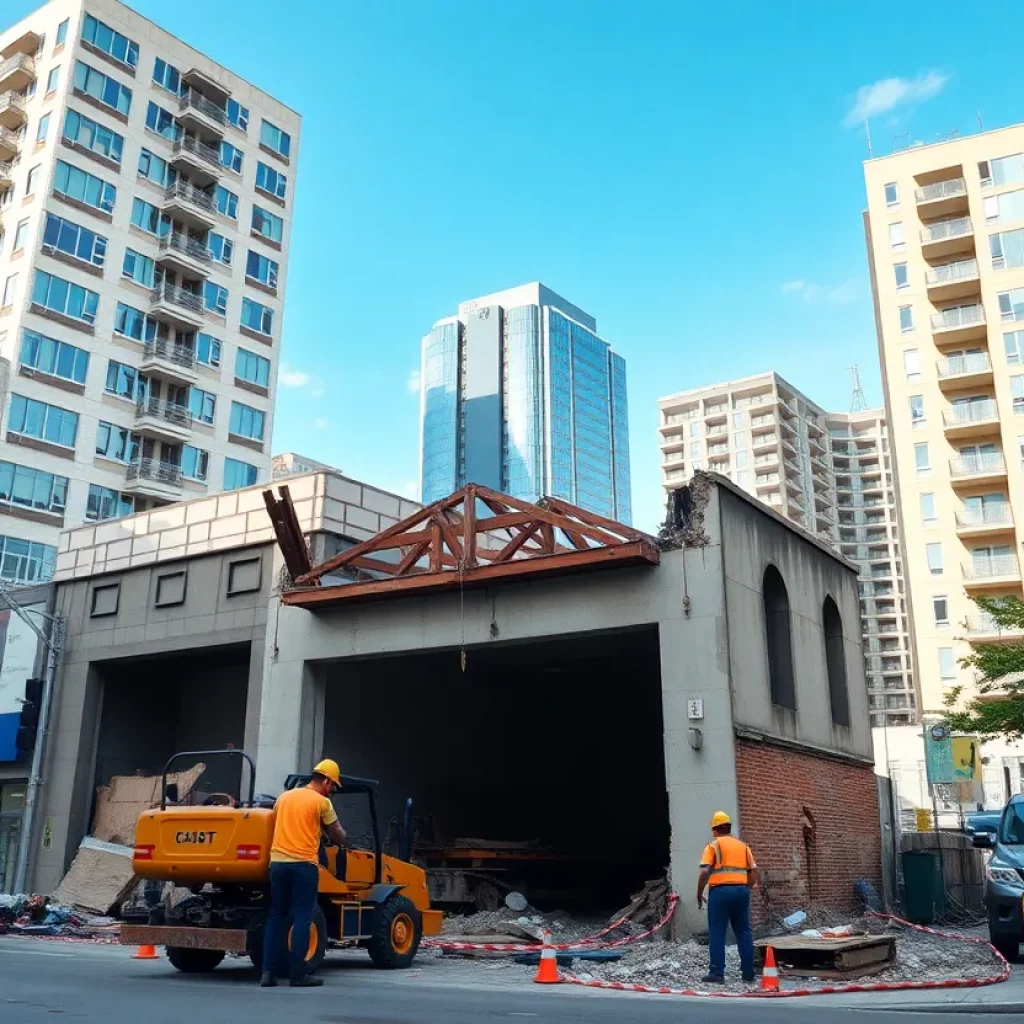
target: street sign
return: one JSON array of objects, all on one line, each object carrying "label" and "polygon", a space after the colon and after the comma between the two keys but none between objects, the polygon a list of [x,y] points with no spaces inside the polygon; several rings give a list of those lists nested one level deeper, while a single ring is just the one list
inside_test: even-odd
[{"label": "street sign", "polygon": [[953,756],[952,741],[948,727],[944,725],[925,726],[924,738],[926,774],[929,785],[948,784],[956,781]]}]

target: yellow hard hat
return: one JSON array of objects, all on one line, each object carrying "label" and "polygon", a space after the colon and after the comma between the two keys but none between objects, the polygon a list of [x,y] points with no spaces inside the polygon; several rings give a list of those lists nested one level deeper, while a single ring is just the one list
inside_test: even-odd
[{"label": "yellow hard hat", "polygon": [[322,759],[314,768],[314,772],[324,775],[337,785],[341,785],[340,769],[336,761],[329,759]]},{"label": "yellow hard hat", "polygon": [[713,829],[725,825],[731,825],[731,819],[729,815],[722,811],[716,811],[711,818],[710,827]]}]

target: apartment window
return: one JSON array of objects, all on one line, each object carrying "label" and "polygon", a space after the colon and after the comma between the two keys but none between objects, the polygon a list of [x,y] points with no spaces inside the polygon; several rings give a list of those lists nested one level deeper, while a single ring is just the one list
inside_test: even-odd
[{"label": "apartment window", "polygon": [[1016,415],[1020,415],[1024,414],[1024,375],[1017,375],[1010,378],[1011,392],[1013,403],[1013,410]]},{"label": "apartment window", "polygon": [[185,478],[203,482],[207,480],[208,472],[209,456],[208,452],[190,445],[183,445],[181,453],[181,468],[182,474]]},{"label": "apartment window", "polygon": [[99,294],[61,278],[36,270],[31,303],[40,305],[53,311],[84,322],[90,325],[94,323],[99,301]]},{"label": "apartment window", "polygon": [[62,515],[65,511],[69,478],[4,461],[0,463],[0,501],[29,508]]},{"label": "apartment window", "polygon": [[172,114],[154,102],[150,101],[147,108],[146,121],[146,127],[155,133],[171,141],[175,141],[180,137],[181,131]]},{"label": "apartment window", "polygon": [[231,266],[233,255],[233,242],[221,234],[211,231],[208,235],[207,245],[212,254],[214,260],[228,266]]},{"label": "apartment window", "polygon": [[106,393],[119,397],[137,401],[144,396],[146,385],[146,380],[137,369],[129,365],[110,359],[108,363],[105,384]]},{"label": "apartment window", "polygon": [[47,213],[43,242],[44,249],[60,251],[74,258],[97,267],[104,267],[108,239],[88,229],[51,213]]},{"label": "apartment window", "polygon": [[0,536],[0,578],[17,583],[34,583],[48,581],[53,575],[56,556],[56,548],[51,546],[10,537]]},{"label": "apartment window", "polygon": [[913,311],[912,306],[907,305],[899,307],[899,320],[901,332],[905,333],[914,330]]},{"label": "apartment window", "polygon": [[979,162],[978,167],[982,187],[1007,185],[1024,180],[1024,154],[1019,153]]},{"label": "apartment window", "polygon": [[702,449],[701,441],[692,441],[690,445],[690,454],[691,458],[696,458],[700,456]]},{"label": "apartment window", "polygon": [[1005,332],[1003,336],[1006,358],[1008,365],[1017,365],[1021,363],[1021,355],[1024,350],[1024,331]]},{"label": "apartment window", "polygon": [[87,373],[89,358],[88,352],[67,343],[41,335],[25,328],[22,335],[22,344],[20,354],[20,365],[56,377],[84,385]]},{"label": "apartment window", "polygon": [[229,428],[231,433],[252,439],[262,441],[264,436],[265,414],[261,411],[234,400],[231,405]]},{"label": "apartment window", "polygon": [[155,261],[129,248],[126,248],[123,264],[122,276],[140,285],[150,288],[154,287],[155,279]]},{"label": "apartment window", "polygon": [[1009,321],[1024,320],[1024,288],[1019,288],[996,294],[1002,321]]},{"label": "apartment window", "polygon": [[26,183],[26,197],[34,195],[38,182],[40,170],[40,166],[38,165],[30,170],[27,176]]},{"label": "apartment window", "polygon": [[2,300],[0,300],[0,308],[6,308],[13,305],[18,276],[17,273],[7,276],[4,287]]},{"label": "apartment window", "polygon": [[216,395],[192,386],[189,393],[189,409],[195,419],[206,424],[213,424],[215,417]]},{"label": "apartment window", "polygon": [[694,421],[690,423],[689,431],[691,438],[699,437],[701,434],[701,427],[699,422]]},{"label": "apartment window", "polygon": [[938,542],[935,542],[926,544],[926,551],[927,563],[931,574],[935,576],[939,576],[943,574],[944,568],[942,544]]},{"label": "apartment window", "polygon": [[226,114],[228,122],[239,129],[243,132],[247,132],[249,120],[249,109],[239,104],[236,100],[229,98],[226,107]]},{"label": "apartment window", "polygon": [[787,588],[779,571],[774,565],[769,565],[765,571],[762,582],[762,598],[765,624],[771,703],[796,711],[796,696],[791,631],[791,614]]},{"label": "apartment window", "polygon": [[153,81],[176,96],[181,93],[181,79],[179,71],[161,58],[157,57],[154,64]]},{"label": "apartment window", "polygon": [[889,223],[889,236],[891,248],[894,252],[905,250],[905,245],[904,230],[902,222]]},{"label": "apartment window", "polygon": [[14,433],[29,436],[68,448],[74,448],[77,434],[78,415],[74,412],[21,396],[17,394],[12,394],[9,418],[9,429]]},{"label": "apartment window", "polygon": [[134,513],[134,498],[129,495],[125,495],[113,489],[95,484],[91,484],[89,488],[85,518],[90,521],[102,521],[130,515]]},{"label": "apartment window", "polygon": [[897,289],[904,289],[909,287],[908,269],[906,263],[898,263],[894,265],[895,282]]},{"label": "apartment window", "polygon": [[919,395],[909,397],[909,403],[912,425],[912,429],[925,424],[925,415],[923,397]]},{"label": "apartment window", "polygon": [[735,466],[739,469],[746,467],[748,459],[748,453],[745,451],[740,451],[735,453]]},{"label": "apartment window", "polygon": [[261,125],[260,140],[261,144],[287,158],[290,154],[290,136],[267,120],[263,120]]},{"label": "apartment window", "polygon": [[138,44],[112,29],[88,13],[83,21],[82,39],[120,62],[133,68],[137,66],[139,54]]},{"label": "apartment window", "polygon": [[272,334],[274,311],[267,307],[244,296],[242,304],[241,325],[268,336]]},{"label": "apartment window", "polygon": [[225,317],[228,298],[228,289],[209,280],[204,281],[203,297],[206,310]]},{"label": "apartment window", "polygon": [[147,149],[141,148],[138,167],[138,174],[146,178],[161,187],[166,188],[173,184],[177,179],[177,172],[167,161],[152,153]]},{"label": "apartment window", "polygon": [[46,112],[40,119],[37,128],[36,143],[42,143],[47,139],[49,126],[51,118],[51,114]]},{"label": "apartment window", "polygon": [[115,315],[115,332],[140,342],[152,341],[157,337],[159,326],[158,322],[139,310],[123,303],[119,303]]},{"label": "apartment window", "polygon": [[899,191],[897,183],[893,182],[885,184],[884,190],[886,205],[890,207],[899,205]]},{"label": "apartment window", "polygon": [[920,495],[920,504],[922,521],[925,526],[934,526],[937,521],[935,507],[935,498],[933,493],[924,493]]},{"label": "apartment window", "polygon": [[148,233],[162,237],[171,231],[172,226],[170,218],[161,212],[159,208],[137,197],[133,201],[131,224]]},{"label": "apartment window", "polygon": [[919,352],[915,348],[914,350],[905,350],[903,354],[906,378],[908,383],[917,383],[920,379]]},{"label": "apartment window", "polygon": [[95,450],[96,455],[123,463],[129,463],[139,460],[141,441],[140,436],[127,429],[101,420],[98,426]]},{"label": "apartment window", "polygon": [[124,143],[123,137],[117,133],[100,125],[88,118],[69,108],[65,115],[63,134],[65,139],[91,152],[120,164],[122,159]]},{"label": "apartment window", "polygon": [[61,160],[57,160],[54,179],[54,190],[109,214],[113,211],[116,199],[116,187],[99,178]]},{"label": "apartment window", "polygon": [[281,173],[262,162],[257,163],[256,187],[267,193],[282,199],[286,197],[287,185],[287,176]]},{"label": "apartment window", "polygon": [[258,480],[258,471],[257,467],[241,461],[230,458],[225,458],[224,465],[224,490],[230,490],[255,485]]},{"label": "apartment window", "polygon": [[749,470],[741,470],[737,472],[737,484],[744,489],[749,489]]},{"label": "apartment window", "polygon": [[76,61],[73,80],[75,89],[88,95],[98,102],[125,116],[129,114],[133,95],[132,90],[81,61]]},{"label": "apartment window", "polygon": [[948,598],[944,595],[937,595],[932,598],[933,608],[934,624],[937,626],[949,626],[948,607]]},{"label": "apartment window", "polygon": [[279,244],[283,243],[283,219],[272,214],[253,204],[251,224],[252,230],[266,238]]},{"label": "apartment window", "polygon": [[747,447],[749,443],[748,434],[744,431],[735,432],[734,441],[734,447],[738,449]]},{"label": "apartment window", "polygon": [[66,19],[60,23],[56,35],[55,46],[63,46],[66,41],[69,24],[69,19]]},{"label": "apartment window", "polygon": [[244,156],[242,151],[225,140],[222,140],[220,144],[220,161],[223,166],[236,173],[242,174]]},{"label": "apartment window", "polygon": [[243,348],[236,349],[235,376],[240,379],[264,388],[269,388],[269,377],[271,364],[269,360]]},{"label": "apartment window", "polygon": [[13,251],[16,252],[24,248],[27,240],[28,231],[30,223],[30,217],[22,220],[17,224],[13,244]]},{"label": "apartment window", "polygon": [[221,352],[221,342],[208,334],[201,332],[197,335],[196,344],[196,358],[199,363],[215,368],[220,366]]},{"label": "apartment window", "polygon": [[956,680],[956,668],[953,649],[948,647],[938,648],[938,655],[940,674],[940,678],[944,680]]},{"label": "apartment window", "polygon": [[[249,250],[247,259],[246,272],[247,277],[255,280],[271,288],[277,288],[279,264],[275,261],[264,256],[253,250]],[[739,443],[739,435],[737,435],[737,446]]]},{"label": "apartment window", "polygon": [[223,186],[219,185],[215,188],[214,200],[217,211],[224,216],[233,220],[237,220],[238,202],[238,196]]},{"label": "apartment window", "polygon": [[1018,229],[990,235],[990,252],[993,270],[1014,269],[1024,266],[1024,229]]},{"label": "apartment window", "polygon": [[929,455],[929,447],[927,442],[922,443],[918,443],[914,445],[915,461],[916,470],[919,474],[930,470]]}]

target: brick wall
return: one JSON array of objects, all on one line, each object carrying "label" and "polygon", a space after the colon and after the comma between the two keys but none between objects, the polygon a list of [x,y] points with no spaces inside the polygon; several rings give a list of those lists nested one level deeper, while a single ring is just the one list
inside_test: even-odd
[{"label": "brick wall", "polygon": [[[751,845],[767,888],[772,918],[814,905],[852,911],[860,907],[853,884],[862,877],[881,889],[881,840],[875,776],[871,767],[860,767],[764,743],[737,739],[736,748],[739,811],[743,839]],[[768,911],[762,892],[756,894],[753,911],[754,922],[764,921]],[[813,838],[810,848],[810,873],[804,826],[813,822]]]}]

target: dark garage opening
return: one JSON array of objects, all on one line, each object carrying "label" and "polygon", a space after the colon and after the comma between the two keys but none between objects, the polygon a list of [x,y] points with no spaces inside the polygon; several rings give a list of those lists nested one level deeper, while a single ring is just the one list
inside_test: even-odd
[{"label": "dark garage opening", "polygon": [[[330,663],[323,666],[327,685],[323,753],[340,761],[343,773],[380,779],[382,826],[394,840],[406,797],[412,797],[417,825],[414,860],[425,847],[448,846],[458,840],[505,844],[535,843],[543,851],[500,869],[502,888],[525,889],[530,902],[543,909],[614,910],[649,880],[664,876],[669,860],[669,828],[665,779],[659,650],[657,627],[625,632],[606,632],[527,643],[497,644],[467,650],[465,672],[457,650]],[[497,865],[481,860],[477,865],[492,872]],[[359,839],[361,822],[347,822]]]},{"label": "dark garage opening", "polygon": [[[249,644],[172,655],[126,659],[95,664],[102,681],[102,702],[94,785],[107,785],[112,775],[161,774],[170,755],[182,751],[235,747],[243,750],[249,668]],[[197,787],[197,792],[222,792],[239,795],[240,758],[207,759],[207,767]],[[198,758],[176,763],[175,771],[190,767]]]}]

